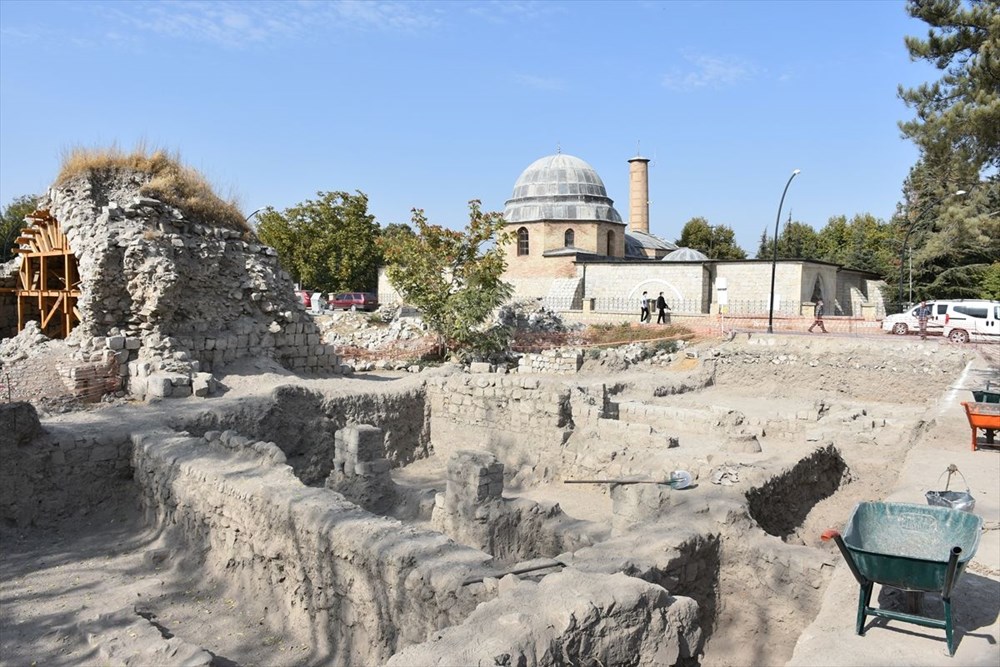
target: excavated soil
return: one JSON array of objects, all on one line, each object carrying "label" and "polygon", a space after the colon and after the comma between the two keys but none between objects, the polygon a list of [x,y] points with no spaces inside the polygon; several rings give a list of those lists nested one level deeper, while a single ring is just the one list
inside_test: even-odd
[{"label": "excavated soil", "polygon": [[[852,339],[849,353],[840,353],[835,335],[824,339],[822,349],[790,350],[781,362],[752,361],[746,347],[730,350],[716,341],[694,348],[699,356],[682,356],[668,369],[639,368],[625,373],[591,373],[565,378],[581,385],[605,384],[617,402],[636,400],[664,409],[679,408],[742,414],[739,428],[762,445],[763,453],[697,452],[698,442],[708,440],[703,425],[678,425],[679,448],[656,452],[629,451],[628,443],[620,443],[624,471],[641,471],[644,465],[686,467],[696,473],[696,485],[689,493],[720,491],[708,474],[721,464],[746,465],[744,479],[731,489],[744,497],[756,527],[736,529],[722,540],[739,539],[740,530],[775,536],[786,543],[825,549],[831,563],[840,557],[817,538],[824,528],[841,525],[857,501],[885,498],[895,485],[901,461],[926,430],[936,401],[957,382],[965,354],[939,340],[890,354],[879,339],[867,352]],[[103,506],[83,509],[45,529],[0,527],[0,653],[5,664],[72,665],[92,663],[98,655],[79,626],[103,613],[131,606],[165,634],[212,651],[215,665],[296,665],[323,662],[311,638],[282,632],[254,601],[230,597],[224,584],[177,556],[174,546],[142,524],[126,486]],[[719,595],[710,613],[713,626],[701,665],[784,664],[817,610],[801,601],[785,599],[760,562],[721,563],[706,564],[707,595]],[[378,387],[387,392],[421,380],[413,373],[379,373],[347,379],[298,379],[270,362],[245,360],[222,380],[226,393],[217,400],[236,406],[246,399],[268,395],[274,387],[294,381],[314,390],[341,394]],[[551,478],[506,490],[504,496],[559,503],[566,515],[608,528],[613,517],[607,486],[569,487]],[[133,405],[102,408],[118,410],[139,429],[185,419],[190,401],[170,401],[151,406]],[[396,481],[418,488],[443,488],[445,462],[432,457],[395,471]],[[93,420],[93,410],[49,417],[51,422],[64,425]],[[694,518],[695,505],[677,508],[676,521]],[[754,466],[776,472],[754,479]],[[913,357],[924,369],[914,371]]]}]

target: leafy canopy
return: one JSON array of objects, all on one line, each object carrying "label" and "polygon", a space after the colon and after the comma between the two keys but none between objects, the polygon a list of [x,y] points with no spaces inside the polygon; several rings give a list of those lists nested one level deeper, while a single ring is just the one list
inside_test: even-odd
[{"label": "leafy canopy", "polygon": [[446,348],[464,354],[480,355],[501,350],[507,345],[510,332],[497,324],[486,324],[491,314],[511,296],[513,288],[501,278],[507,264],[502,246],[510,240],[501,213],[483,213],[478,200],[469,201],[469,222],[464,231],[457,231],[428,223],[422,209],[412,211],[412,231],[397,230],[382,237],[379,244],[385,258],[386,275],[406,301],[421,310],[424,320],[441,338]]},{"label": "leafy canopy", "polygon": [[[928,26],[926,37],[908,36],[904,42],[912,60],[929,62],[940,71],[939,79],[912,88],[898,87],[899,97],[916,113],[914,118],[899,123],[904,136],[912,140],[921,153],[904,186],[905,201],[895,220],[895,247],[900,259],[906,259],[912,250],[914,296],[939,298],[993,295],[994,265],[1000,262],[1000,174],[1000,2],[993,0],[908,0],[907,12]],[[910,262],[897,260],[895,280],[907,281]],[[969,191],[963,198],[954,196],[957,190]]]},{"label": "leafy canopy", "polygon": [[675,242],[678,246],[691,248],[703,252],[709,259],[746,259],[746,252],[736,243],[734,231],[728,225],[711,225],[704,217],[695,217],[688,221],[682,229],[681,237]]},{"label": "leafy canopy", "polygon": [[[844,215],[831,217],[823,228],[818,232],[809,224],[788,220],[778,239],[778,258],[812,260],[834,263],[850,268],[868,271],[884,276],[893,271],[897,260],[893,240],[893,226],[865,212],[848,220]],[[773,256],[774,246],[765,228],[757,253],[757,259],[768,259]]]},{"label": "leafy canopy", "polygon": [[355,196],[345,192],[318,192],[318,200],[308,200],[280,213],[270,208],[259,214],[258,237],[276,250],[281,264],[295,280],[305,288],[326,292],[345,291],[375,291],[377,284],[377,273],[381,257],[376,244],[380,231],[374,216],[368,213],[368,197],[359,190]]},{"label": "leafy canopy", "polygon": [[13,250],[15,246],[14,242],[20,231],[25,225],[24,218],[35,211],[37,207],[38,197],[31,195],[23,195],[13,199],[4,209],[0,217],[0,262],[6,262],[14,257]]},{"label": "leafy canopy", "polygon": [[917,113],[915,118],[899,123],[903,134],[915,142],[925,159],[952,159],[956,157],[973,165],[978,169],[985,167],[1000,168],[1000,2],[992,0],[908,0],[907,10],[910,15],[925,22],[929,27],[926,38],[907,36],[904,40],[912,61],[923,60],[931,63],[942,72],[939,80],[910,88],[899,86],[898,93],[902,100]]}]

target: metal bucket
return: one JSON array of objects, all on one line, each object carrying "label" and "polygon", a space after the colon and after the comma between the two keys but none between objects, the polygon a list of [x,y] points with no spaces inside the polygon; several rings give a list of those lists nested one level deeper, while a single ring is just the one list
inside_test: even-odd
[{"label": "metal bucket", "polygon": [[975,507],[975,500],[968,491],[949,491],[928,491],[924,494],[928,504],[932,506],[940,506],[968,512],[972,512]]},{"label": "metal bucket", "polygon": [[[952,464],[939,476],[938,481],[946,472],[948,476],[944,491],[927,491],[925,495],[928,505],[945,507],[966,512],[972,512],[975,507],[975,500],[971,493],[964,476],[953,463]],[[955,491],[949,490],[951,476],[957,472],[967,487],[965,491]]]}]

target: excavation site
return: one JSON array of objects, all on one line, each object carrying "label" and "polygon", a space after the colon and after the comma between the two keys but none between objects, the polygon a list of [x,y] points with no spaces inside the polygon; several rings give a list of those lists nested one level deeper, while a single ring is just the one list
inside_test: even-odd
[{"label": "excavation site", "polygon": [[[923,363],[882,381],[882,371],[915,354],[904,345],[815,342],[749,335],[694,347],[671,364],[611,374],[503,374],[445,365],[418,373],[365,374],[349,379],[303,379],[264,363],[251,374],[221,376],[228,392],[206,401],[115,406],[39,419],[28,403],[4,405],[3,653],[15,663],[80,664],[98,660],[141,665],[147,653],[161,664],[280,665],[317,664],[781,664],[789,659],[797,637],[816,614],[838,557],[818,539],[859,500],[883,497],[896,481],[897,462],[926,430],[935,401],[968,362],[962,350],[923,351]],[[686,489],[670,486],[674,470],[691,473]]]},{"label": "excavation site", "polygon": [[[962,406],[970,389],[1000,380],[995,348],[884,334],[822,335],[705,329],[644,344],[551,347],[507,363],[377,360],[345,362],[330,327],[391,332],[404,341],[415,319],[398,309],[379,324],[361,313],[317,314],[303,308],[272,250],[223,225],[209,226],[150,190],[148,173],[92,171],[53,188],[34,217],[21,260],[2,279],[21,286],[0,295],[5,330],[0,349],[6,393],[0,414],[0,663],[14,665],[250,666],[337,665],[569,665],[996,664],[1000,587],[996,448],[971,448]],[[858,502],[890,499],[921,504],[950,464],[963,473],[985,521],[979,549],[954,591],[958,650],[950,664],[942,633],[873,620],[864,637],[853,632],[857,588],[835,545],[820,539],[826,529],[841,529]],[[892,605],[891,589],[876,594]],[[942,604],[927,593],[925,607]]]}]

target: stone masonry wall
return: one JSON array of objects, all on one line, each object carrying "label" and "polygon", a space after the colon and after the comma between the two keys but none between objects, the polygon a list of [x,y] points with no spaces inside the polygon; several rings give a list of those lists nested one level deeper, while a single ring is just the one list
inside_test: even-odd
[{"label": "stone masonry wall", "polygon": [[201,571],[222,579],[232,592],[269,609],[269,619],[281,619],[283,632],[318,644],[317,652],[330,654],[330,664],[380,664],[405,645],[423,642],[431,632],[461,622],[481,602],[496,596],[484,587],[461,586],[465,576],[483,569],[490,557],[479,551],[458,545],[439,534],[418,530],[391,519],[372,516],[330,490],[303,486],[287,466],[261,456],[236,456],[231,450],[209,445],[205,440],[162,432],[134,436],[133,466],[145,513],[184,545],[187,553],[202,554]]},{"label": "stone masonry wall", "polygon": [[443,378],[433,378],[427,381],[426,389],[430,410],[430,428],[435,454],[446,457],[458,449],[476,448],[492,452],[497,455],[510,475],[525,467],[539,466],[545,453],[556,454],[573,430],[570,389],[560,382],[538,377],[476,374],[462,374]]},{"label": "stone masonry wall", "polygon": [[139,194],[139,188],[150,175],[131,171],[92,172],[51,190],[38,206],[48,209],[66,235],[79,264],[81,297],[78,302],[82,320],[71,337],[79,341],[82,354],[90,354],[94,339],[119,336],[139,339],[140,346],[130,351],[127,361],[149,362],[150,367],[128,367],[145,375],[158,371],[189,373],[212,370],[243,357],[272,356],[286,367],[300,372],[339,371],[339,360],[330,348],[321,344],[319,330],[294,295],[290,277],[279,267],[275,251],[207,220],[191,218],[179,209]]},{"label": "stone masonry wall", "polygon": [[0,479],[0,522],[14,526],[50,525],[70,514],[126,494],[131,476],[129,461],[131,445],[126,434],[113,431],[97,434],[76,432],[72,429],[52,426],[42,431],[35,410],[27,402],[0,405]]},{"label": "stone masonry wall", "polygon": [[583,353],[579,350],[550,349],[537,353],[524,353],[518,361],[518,373],[524,374],[529,373],[547,373],[570,374],[578,372],[583,362]]},{"label": "stone masonry wall", "polygon": [[393,391],[374,391],[338,396],[324,395],[299,386],[288,385],[276,388],[269,399],[262,401],[246,401],[235,409],[217,410],[209,404],[203,412],[178,422],[175,427],[200,435],[210,431],[234,430],[254,439],[278,443],[298,477],[307,485],[322,486],[333,469],[336,456],[335,433],[349,424],[369,424],[382,430],[384,434],[383,447],[377,458],[386,458],[393,466],[404,465],[429,455],[430,432],[428,408],[422,383],[415,378],[409,387],[394,386]]}]

